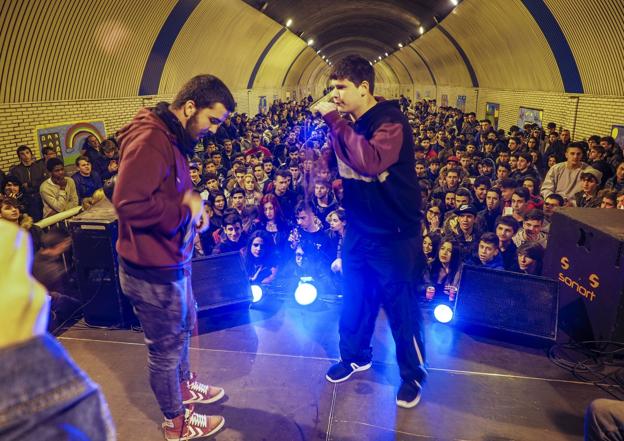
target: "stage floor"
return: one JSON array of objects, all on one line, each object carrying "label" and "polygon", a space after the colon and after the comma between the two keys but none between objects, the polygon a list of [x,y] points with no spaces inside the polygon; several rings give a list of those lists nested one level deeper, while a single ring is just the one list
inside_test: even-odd
[{"label": "stage floor", "polygon": [[[598,387],[576,381],[572,376],[549,361],[544,348],[515,345],[472,334],[431,321],[426,310],[429,375],[421,403],[414,410],[398,409],[394,400],[399,381],[392,338],[385,316],[380,313],[373,341],[374,361],[372,370],[354,375],[351,380],[337,385],[328,383],[324,378],[327,368],[339,357],[337,327],[340,304],[333,302],[321,302],[305,309],[288,300],[271,305],[265,310],[235,311],[219,317],[208,315],[200,318],[200,335],[192,340],[191,363],[202,379],[225,388],[227,397],[219,404],[199,406],[201,412],[225,415],[226,427],[211,439],[222,440],[332,440],[349,441],[372,440],[528,440],[582,440],[584,410],[592,399],[609,396]],[[161,416],[147,380],[146,351],[141,333],[125,330],[86,329],[78,324],[58,337],[77,363],[102,387],[112,413],[120,441],[150,441],[163,439],[160,429]]]}]

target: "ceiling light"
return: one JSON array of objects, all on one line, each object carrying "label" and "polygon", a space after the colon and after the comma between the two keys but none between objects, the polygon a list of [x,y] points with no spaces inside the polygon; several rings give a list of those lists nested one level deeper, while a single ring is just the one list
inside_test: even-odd
[{"label": "ceiling light", "polygon": [[459,5],[458,4],[458,0],[450,0],[452,5],[455,6]]},{"label": "ceiling light", "polygon": [[369,62],[369,63],[372,67],[373,63],[370,61]]},{"label": "ceiling light", "polygon": [[401,48],[403,48],[403,44],[402,43],[398,43],[398,47]]},{"label": "ceiling light", "polygon": [[380,60],[382,60],[382,57],[380,56],[377,58]]},{"label": "ceiling light", "polygon": [[290,27],[292,25],[293,21],[292,19],[288,19],[286,22],[286,27]]},{"label": "ceiling light", "polygon": [[421,27],[420,25],[419,30],[420,35],[423,35],[425,31],[424,27],[422,25]]},{"label": "ceiling light", "polygon": [[388,53],[386,51],[385,54],[386,58],[388,55]]},{"label": "ceiling light", "polygon": [[308,46],[312,46],[314,44],[314,40],[310,38],[309,40],[308,38],[307,44]]},{"label": "ceiling light", "polygon": [[324,54],[322,57],[322,58],[324,61],[326,57],[325,56]]}]

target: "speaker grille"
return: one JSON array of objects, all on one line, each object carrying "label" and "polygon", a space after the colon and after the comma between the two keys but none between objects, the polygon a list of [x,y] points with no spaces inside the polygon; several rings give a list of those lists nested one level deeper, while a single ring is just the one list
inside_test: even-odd
[{"label": "speaker grille", "polygon": [[558,294],[558,284],[554,280],[522,274],[483,268],[466,265],[462,271],[455,308],[455,318],[462,321],[548,339],[555,340],[557,329]]},{"label": "speaker grille", "polygon": [[192,263],[192,288],[200,311],[226,306],[238,303],[251,303],[251,292],[248,277],[243,267],[241,254],[237,252],[230,252],[217,255],[194,259]]}]

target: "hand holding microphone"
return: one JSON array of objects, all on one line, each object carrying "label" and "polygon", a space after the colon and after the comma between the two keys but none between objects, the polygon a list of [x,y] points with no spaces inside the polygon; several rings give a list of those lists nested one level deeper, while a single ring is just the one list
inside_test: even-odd
[{"label": "hand holding microphone", "polygon": [[313,109],[311,109],[313,113],[317,113],[323,116],[330,112],[338,110],[336,105],[332,102],[320,102],[311,108]]}]

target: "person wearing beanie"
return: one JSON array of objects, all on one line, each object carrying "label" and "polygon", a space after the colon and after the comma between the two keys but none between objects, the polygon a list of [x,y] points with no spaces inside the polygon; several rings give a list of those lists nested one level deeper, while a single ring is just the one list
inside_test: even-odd
[{"label": "person wearing beanie", "polygon": [[582,190],[578,192],[574,195],[574,202],[577,207],[588,208],[596,208],[600,206],[601,201],[597,194],[603,174],[598,170],[590,166],[583,170],[580,177]]}]

